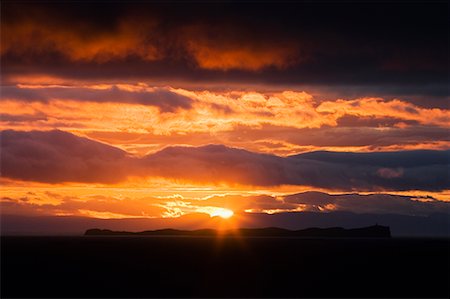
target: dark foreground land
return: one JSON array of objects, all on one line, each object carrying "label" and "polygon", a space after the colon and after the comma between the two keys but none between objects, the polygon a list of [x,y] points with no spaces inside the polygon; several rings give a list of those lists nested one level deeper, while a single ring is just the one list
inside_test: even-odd
[{"label": "dark foreground land", "polygon": [[161,237],[112,236],[90,237],[1,237],[1,297],[227,297],[436,297],[449,298],[449,239],[339,239],[269,238]]}]

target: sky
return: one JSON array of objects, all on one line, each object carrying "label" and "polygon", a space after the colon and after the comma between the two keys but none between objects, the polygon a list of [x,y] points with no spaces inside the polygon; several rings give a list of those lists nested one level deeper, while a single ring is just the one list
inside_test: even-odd
[{"label": "sky", "polygon": [[[224,218],[218,222],[203,221],[185,227],[212,226],[242,227],[255,224],[257,220],[239,221],[254,215],[321,213],[326,216],[338,212],[419,217],[449,212],[450,191],[449,168],[450,146],[449,79],[448,2],[347,3],[343,2],[289,3],[219,1],[215,2],[77,2],[1,1],[1,94],[0,117],[1,141],[1,216],[56,217],[60,219],[146,219],[163,226],[183,217]],[[19,221],[1,222],[11,231],[19,230]]]}]

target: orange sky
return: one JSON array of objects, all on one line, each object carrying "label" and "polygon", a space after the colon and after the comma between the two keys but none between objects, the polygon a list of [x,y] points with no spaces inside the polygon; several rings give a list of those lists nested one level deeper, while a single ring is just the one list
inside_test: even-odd
[{"label": "orange sky", "polygon": [[[230,18],[219,9],[205,7],[187,16],[182,9],[146,4],[146,10],[122,4],[93,18],[89,6],[65,7],[9,3],[2,12],[1,43],[2,72],[0,116],[2,143],[1,214],[79,216],[99,218],[164,218],[199,213],[215,216],[245,213],[270,213],[308,211],[321,212],[342,211],[388,213],[392,210],[407,214],[436,212],[443,207],[442,201],[450,201],[448,170],[450,111],[448,107],[448,71],[441,59],[449,54],[439,42],[428,40],[430,33],[400,26],[396,18],[362,33],[352,24],[350,32],[341,16],[335,20],[334,13],[318,22],[300,10],[281,10],[270,15],[251,7],[242,7],[241,13],[227,7]],[[323,192],[307,194],[307,200],[287,196],[308,191]],[[441,26],[430,21],[437,35]]]},{"label": "orange sky", "polygon": [[[131,155],[142,156],[157,152],[169,146],[200,146],[210,144],[220,144],[256,152],[284,156],[316,150],[345,151],[349,152],[390,151],[417,149],[449,149],[448,139],[430,138],[413,134],[414,130],[448,128],[450,121],[450,112],[445,109],[420,107],[401,99],[368,98],[316,100],[309,92],[288,90],[281,92],[191,90],[171,87],[153,87],[147,83],[123,84],[66,82],[62,79],[55,84],[51,82],[38,84],[22,82],[7,86],[8,92],[3,96],[1,110],[1,130],[11,129],[20,131],[60,129],[123,149]],[[205,213],[213,216],[228,215],[228,211],[273,213],[287,211],[303,211],[312,208],[305,205],[285,205],[280,196],[312,190],[339,194],[338,190],[308,186],[295,186],[287,185],[264,187],[224,183],[210,183],[206,180],[187,182],[161,178],[131,178],[119,184],[75,183],[51,184],[2,179],[3,213],[34,215],[73,215],[99,218],[162,217],[176,217],[195,212]],[[441,200],[450,200],[448,191],[386,190],[386,192],[414,197],[432,196]],[[175,101],[168,106],[162,106],[158,99],[163,91],[166,102],[179,96],[188,103],[184,106]],[[270,196],[274,202],[262,208],[255,201],[255,196]],[[320,211],[335,209],[330,205],[323,205]],[[234,196],[234,200],[221,201],[224,197]],[[36,98],[31,102],[23,97]]]}]

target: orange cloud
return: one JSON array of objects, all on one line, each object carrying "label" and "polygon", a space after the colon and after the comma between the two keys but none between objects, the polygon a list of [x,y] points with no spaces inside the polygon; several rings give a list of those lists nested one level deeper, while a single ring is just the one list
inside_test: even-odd
[{"label": "orange cloud", "polygon": [[367,116],[384,117],[392,117],[404,120],[413,120],[426,125],[450,126],[450,111],[446,109],[432,108],[433,109],[422,108],[408,102],[397,99],[387,101],[381,98],[360,98],[362,99],[348,100],[339,99],[335,101],[328,101],[321,103],[317,108],[318,112],[334,114],[337,118],[344,115],[353,115],[361,117]]},{"label": "orange cloud", "polygon": [[131,56],[136,56],[143,60],[150,61],[157,60],[162,58],[162,54],[159,49],[155,46],[152,34],[155,24],[149,21],[142,23],[136,21],[128,20],[119,22],[116,27],[108,31],[99,31],[84,24],[71,24],[71,26],[61,26],[33,19],[29,19],[21,22],[7,23],[3,24],[1,55],[9,54],[18,55],[22,57],[29,55],[31,57],[39,55],[56,53],[72,61],[96,62],[101,63],[113,60],[120,60]]},{"label": "orange cloud", "polygon": [[384,100],[379,98],[343,99],[318,103],[310,93],[298,91],[270,92],[246,91],[214,92],[210,91],[199,91],[167,87],[153,87],[143,83],[93,84],[72,82],[64,84],[19,84],[15,86],[4,86],[2,90],[2,104],[0,108],[0,129],[37,130],[59,129],[94,138],[120,147],[134,154],[142,155],[159,150],[169,145],[188,145],[223,144],[259,152],[286,155],[315,150],[360,151],[371,151],[415,149],[448,149],[450,142],[445,129],[450,125],[450,112],[446,109],[430,109],[417,106],[402,100]]},{"label": "orange cloud", "polygon": [[115,21],[110,27],[101,29],[92,24],[75,21],[57,21],[42,12],[35,12],[28,17],[19,21],[15,19],[2,22],[1,55],[5,57],[14,57],[31,62],[36,60],[62,58],[70,62],[95,63],[100,64],[110,62],[124,61],[126,59],[137,59],[144,62],[161,61],[165,58],[175,62],[192,61],[198,68],[224,70],[234,69],[250,71],[255,71],[265,68],[272,67],[282,69],[299,62],[299,48],[296,42],[276,37],[270,43],[266,43],[266,36],[255,36],[248,33],[243,34],[242,28],[228,28],[221,23],[214,26],[184,24],[167,29],[158,17],[124,17]]},{"label": "orange cloud", "polygon": [[306,57],[299,57],[299,47],[295,42],[283,40],[275,39],[268,42],[259,42],[251,38],[244,38],[236,34],[236,32],[241,32],[242,28],[227,29],[225,32],[219,28],[212,28],[204,26],[191,26],[186,28],[185,27],[182,41],[187,51],[194,59],[199,67],[204,69],[221,70],[226,70],[237,69],[255,71],[270,67],[282,69],[297,63]]}]

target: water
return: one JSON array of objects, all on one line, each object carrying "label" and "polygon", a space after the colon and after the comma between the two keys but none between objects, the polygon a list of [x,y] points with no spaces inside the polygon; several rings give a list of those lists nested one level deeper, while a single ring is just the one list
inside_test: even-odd
[{"label": "water", "polygon": [[449,239],[311,239],[289,238],[240,238],[132,237],[1,237],[1,293],[2,297],[438,297],[449,298]]}]

